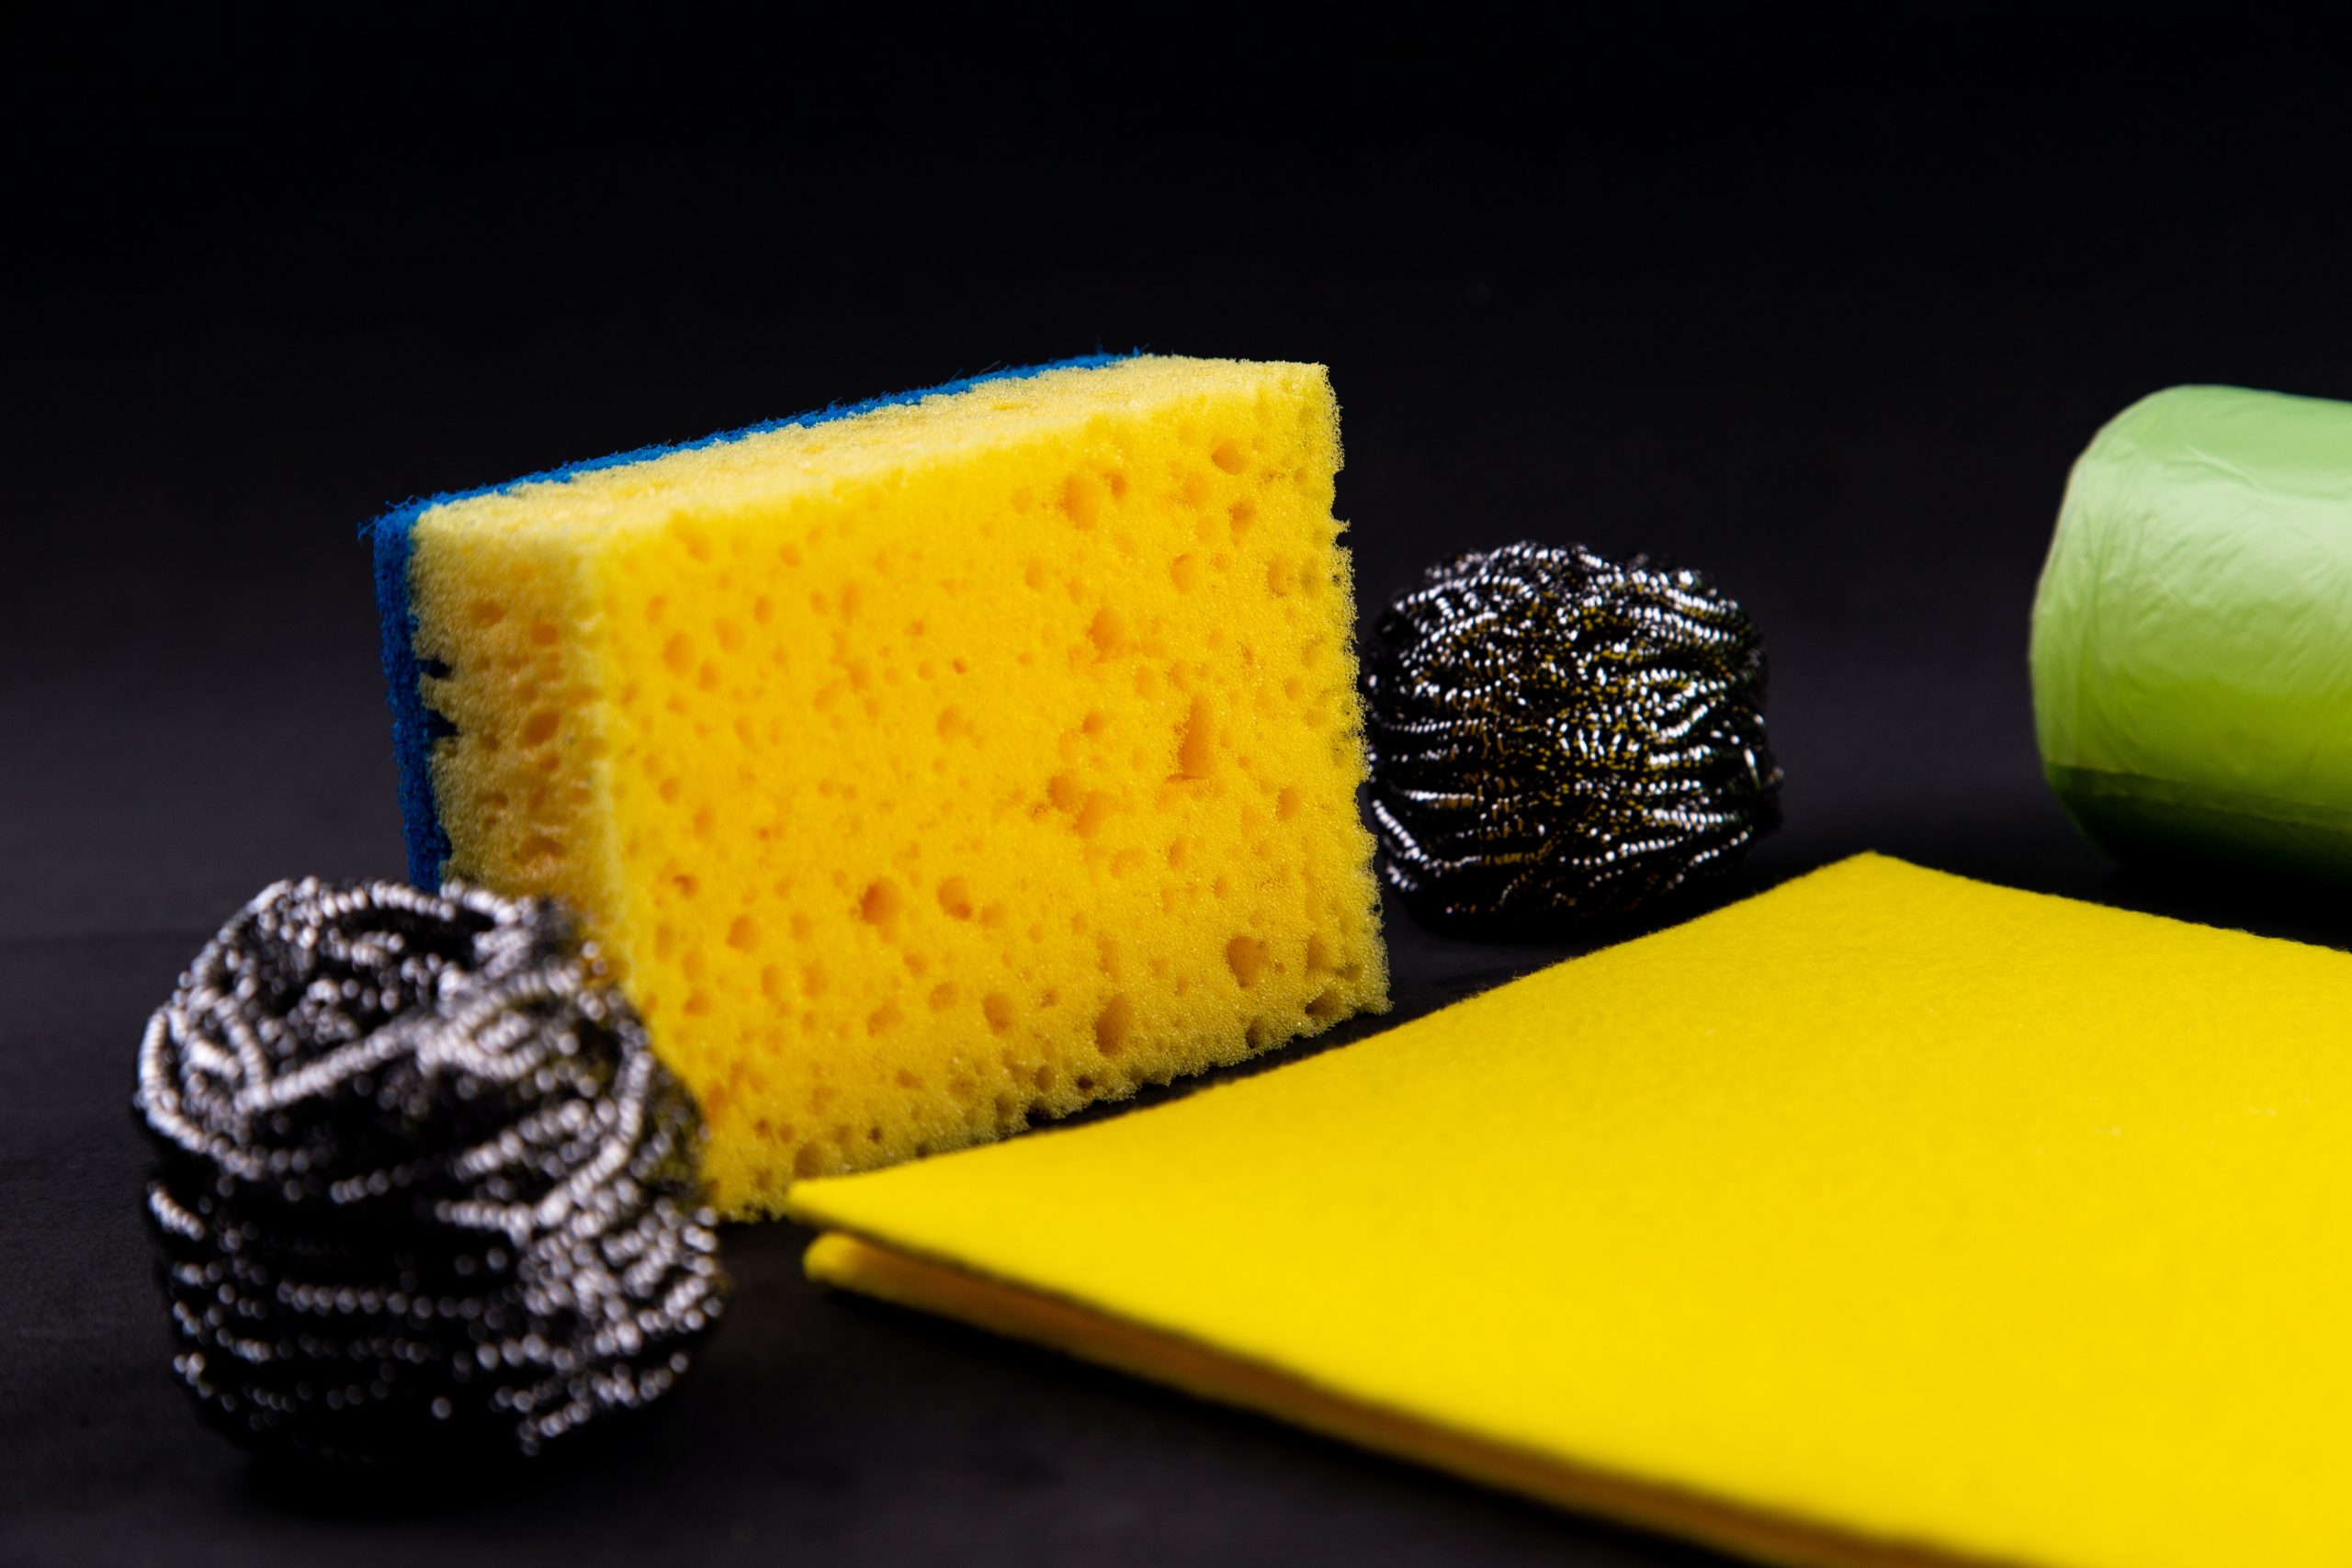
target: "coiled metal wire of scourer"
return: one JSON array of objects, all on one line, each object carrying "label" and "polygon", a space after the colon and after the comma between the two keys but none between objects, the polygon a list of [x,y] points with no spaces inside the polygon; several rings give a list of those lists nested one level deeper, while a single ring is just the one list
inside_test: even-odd
[{"label": "coiled metal wire of scourer", "polygon": [[1617,565],[1586,549],[1522,543],[1441,563],[1383,613],[1363,662],[1372,810],[1385,877],[1427,921],[1487,925],[1625,915],[1731,862],[1778,822],[1781,772],[1765,741],[1766,658],[1758,634],[1740,607],[1695,571],[1654,568],[1643,557]]},{"label": "coiled metal wire of scourer", "polygon": [[209,1417],[251,1447],[357,1462],[436,1462],[530,1454],[610,1414],[646,1404],[669,1390],[724,1305],[713,1215],[695,1201],[701,1122],[691,1094],[652,1056],[642,1024],[556,906],[452,886],[436,895],[385,882],[339,886],[304,879],[263,891],[202,950],[143,1035],[135,1106],[159,1157],[146,1197],[177,1341],[174,1368]]}]

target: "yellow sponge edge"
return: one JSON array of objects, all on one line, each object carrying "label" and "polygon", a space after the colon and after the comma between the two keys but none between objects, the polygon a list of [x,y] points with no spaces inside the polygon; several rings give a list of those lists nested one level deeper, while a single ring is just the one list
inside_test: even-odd
[{"label": "yellow sponge edge", "polygon": [[713,1130],[706,1170],[717,1203],[734,1215],[771,1212],[792,1177],[856,1169],[1013,1132],[1028,1121],[1254,1053],[1387,1001],[1370,842],[1353,805],[1363,773],[1348,562],[1331,511],[1340,453],[1336,406],[1321,367],[1147,357],[991,383],[818,426],[792,427],[430,508],[414,525],[410,585],[427,704],[455,725],[430,759],[435,804],[453,847],[448,874],[573,902],[628,986],[662,1055],[698,1092]]}]

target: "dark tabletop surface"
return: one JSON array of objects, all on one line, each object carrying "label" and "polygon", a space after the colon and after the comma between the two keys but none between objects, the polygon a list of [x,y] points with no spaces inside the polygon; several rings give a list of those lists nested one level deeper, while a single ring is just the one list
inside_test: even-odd
[{"label": "dark tabletop surface", "polygon": [[[0,1559],[31,1562],[1252,1562],[1663,1563],[1714,1560],[802,1281],[794,1227],[730,1230],[736,1306],[696,1373],[657,1418],[570,1466],[474,1494],[322,1486],[258,1469],[198,1427],[174,1384],[136,1206],[144,1156],[127,1108],[133,1042],[197,944],[253,890],[280,874],[399,875],[401,862],[359,522],[390,500],[985,367],[1119,345],[1329,362],[1345,411],[1341,496],[1367,608],[1443,554],[1524,536],[1663,553],[1707,570],[1751,608],[1769,642],[1788,821],[1713,897],[1733,897],[1867,847],[2001,882],[2347,946],[2341,900],[2293,889],[2110,869],[2077,840],[2039,780],[2024,667],[2026,611],[2069,461],[2101,421],[2149,389],[2207,379],[2352,399],[2352,141],[2320,40],[2231,16],[2178,37],[1958,6],[1897,25],[1741,8],[1531,26],[1491,7],[1439,24],[1278,32],[1243,9],[1175,12],[1091,48],[988,28],[937,40],[673,21],[625,36],[383,28],[356,41],[12,22],[9,175],[17,262],[0,625]],[[1442,941],[1389,911],[1399,1019],[1578,950]]]}]

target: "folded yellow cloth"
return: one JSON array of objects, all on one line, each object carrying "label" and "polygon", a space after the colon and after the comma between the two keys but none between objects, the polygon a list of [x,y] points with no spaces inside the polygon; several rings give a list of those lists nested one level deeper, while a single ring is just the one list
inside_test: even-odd
[{"label": "folded yellow cloth", "polygon": [[977,1323],[1516,1490],[1786,1563],[2328,1564],[2352,1561],[2352,955],[1984,886],[1865,856],[1679,927],[1568,963],[1351,1046],[1144,1112],[868,1175],[795,1185],[787,1208],[827,1231],[808,1258],[817,1278]]}]

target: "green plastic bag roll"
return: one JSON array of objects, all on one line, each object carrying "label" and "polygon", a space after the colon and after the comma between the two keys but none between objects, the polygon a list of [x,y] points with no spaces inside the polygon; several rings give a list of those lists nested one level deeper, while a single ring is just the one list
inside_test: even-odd
[{"label": "green plastic bag roll", "polygon": [[2040,750],[2051,786],[2086,835],[2118,858],[2178,855],[2352,881],[2352,403],[2199,385],[2165,389],[2133,405],[2101,430],[2074,468],[2033,611],[2030,660]]}]

